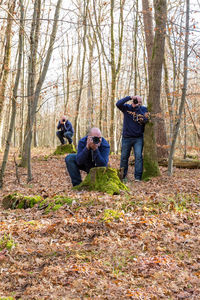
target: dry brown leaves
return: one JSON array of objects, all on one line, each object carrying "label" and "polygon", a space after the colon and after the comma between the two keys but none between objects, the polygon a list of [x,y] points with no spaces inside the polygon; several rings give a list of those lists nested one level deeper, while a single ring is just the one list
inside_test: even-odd
[{"label": "dry brown leaves", "polygon": [[[36,207],[26,210],[4,211],[0,208],[0,238],[5,234],[11,236],[17,245],[9,251],[5,249],[0,252],[0,297],[11,296],[15,299],[199,299],[200,289],[200,266],[199,203],[200,185],[199,180],[200,170],[175,169],[174,177],[169,178],[166,174],[166,168],[161,168],[162,176],[148,182],[134,183],[133,178],[133,165],[129,170],[129,182],[130,192],[119,196],[110,196],[106,194],[94,192],[76,192],[71,190],[71,184],[65,168],[64,157],[49,157],[46,161],[43,156],[48,154],[47,150],[41,151],[34,152],[32,164],[34,177],[32,183],[26,184],[26,170],[20,167],[20,184],[16,184],[15,168],[11,155],[6,172],[4,189],[0,191],[0,199],[8,193],[18,191],[25,194],[39,194],[45,197],[51,197],[58,194],[67,195],[76,200],[71,208],[73,215],[63,208],[47,215]],[[105,209],[122,212],[119,218],[105,221]],[[110,160],[111,167],[119,167],[119,157],[113,156]]]}]

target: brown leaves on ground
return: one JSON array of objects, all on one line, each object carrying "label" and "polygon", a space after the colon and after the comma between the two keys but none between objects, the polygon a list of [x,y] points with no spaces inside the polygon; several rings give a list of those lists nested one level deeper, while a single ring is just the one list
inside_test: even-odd
[{"label": "brown leaves on ground", "polygon": [[[26,184],[26,170],[19,167],[20,184],[16,182],[15,168],[11,155],[6,172],[4,189],[0,191],[0,198],[9,193],[17,191],[29,195],[38,194],[44,197],[51,197],[58,194],[67,196],[75,199],[70,209],[63,208],[48,214],[36,207],[25,210],[7,210],[0,209],[0,238],[6,235],[13,239],[15,246],[10,250],[4,249],[0,250],[0,297],[11,296],[15,299],[199,299],[200,289],[200,237],[199,233],[200,193],[200,170],[175,169],[174,177],[167,177],[166,168],[161,168],[162,176],[147,182],[138,183],[133,181],[134,166],[129,167],[129,186],[132,191],[116,196],[95,192],[77,192],[72,190],[70,181],[65,166],[64,157],[45,156],[48,151],[34,153],[32,162],[33,172],[33,182]],[[112,156],[109,161],[112,167],[119,168],[119,156]]]}]

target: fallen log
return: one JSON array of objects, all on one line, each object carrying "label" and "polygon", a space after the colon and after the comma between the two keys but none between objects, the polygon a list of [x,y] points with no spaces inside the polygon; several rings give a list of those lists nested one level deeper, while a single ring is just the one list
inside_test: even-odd
[{"label": "fallen log", "polygon": [[[200,162],[199,160],[191,159],[181,159],[175,158],[173,162],[173,166],[179,168],[197,169],[199,169],[200,167]],[[158,162],[160,166],[163,166],[167,167],[168,165],[168,160],[166,159],[160,159],[159,162]]]}]

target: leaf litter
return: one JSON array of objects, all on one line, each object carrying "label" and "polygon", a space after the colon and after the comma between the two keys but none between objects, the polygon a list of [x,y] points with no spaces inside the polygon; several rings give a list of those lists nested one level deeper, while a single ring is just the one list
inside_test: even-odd
[{"label": "leaf litter", "polygon": [[[128,192],[113,196],[98,192],[72,191],[70,180],[65,167],[64,157],[48,156],[47,150],[34,150],[32,166],[33,170],[33,181],[27,184],[26,170],[19,167],[20,184],[17,183],[12,156],[9,160],[5,178],[5,185],[0,192],[0,199],[11,192],[18,192],[28,195],[39,195],[45,198],[61,195],[74,199],[70,209],[63,207],[56,211],[50,211],[47,215],[35,205],[32,209],[20,210],[4,210],[0,207],[0,240],[8,236],[13,242],[14,247],[1,249],[0,254],[0,297],[12,297],[11,299],[138,299],[199,299],[200,289],[200,236],[199,232],[200,194],[200,170],[174,169],[174,174],[171,178],[166,175],[166,168],[161,167],[162,175],[147,182],[136,183],[133,179],[133,165],[129,169]],[[110,156],[110,167],[119,168],[119,156]]]}]

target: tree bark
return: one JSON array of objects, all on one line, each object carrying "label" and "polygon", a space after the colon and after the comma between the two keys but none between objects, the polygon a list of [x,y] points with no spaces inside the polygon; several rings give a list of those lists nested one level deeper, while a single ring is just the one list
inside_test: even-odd
[{"label": "tree bark", "polygon": [[10,15],[13,15],[15,8],[15,6],[16,0],[13,0],[11,4],[9,7],[7,18],[7,24],[5,36],[6,38],[5,50],[3,63],[0,75],[0,123],[1,123],[3,107],[4,104],[6,87],[8,78],[10,65],[11,51],[12,28],[13,18],[12,19]]},{"label": "tree bark", "polygon": [[30,112],[29,118],[27,118],[27,123],[25,135],[23,148],[22,159],[21,164],[24,166],[28,166],[28,180],[29,182],[32,178],[31,171],[31,162],[30,164],[31,156],[31,150],[32,134],[32,130],[38,103],[39,95],[47,73],[49,65],[53,50],[53,48],[56,36],[58,19],[59,17],[59,13],[62,0],[58,0],[54,16],[53,27],[50,38],[49,46],[47,52],[47,53],[42,71],[38,80],[33,95],[32,93],[33,100],[32,104],[33,102],[32,108]]},{"label": "tree bark", "polygon": [[2,188],[3,184],[3,179],[6,167],[9,152],[11,140],[14,128],[16,112],[16,104],[17,94],[20,78],[23,49],[23,32],[22,32],[24,16],[24,11],[23,2],[24,1],[20,0],[20,15],[21,13],[20,20],[19,40],[19,50],[18,61],[17,72],[13,91],[12,102],[12,110],[10,124],[7,138],[6,142],[6,146],[3,157],[3,161],[1,166],[0,175],[0,188]]},{"label": "tree bark", "polygon": [[146,126],[144,137],[145,141],[144,154],[144,171],[143,178],[147,177],[158,176],[160,173],[158,165],[158,159],[156,143],[156,137],[155,133],[157,132],[156,125],[158,130],[158,125],[162,123],[163,120],[160,115],[161,110],[160,105],[160,98],[162,68],[164,57],[165,32],[167,11],[166,6],[166,0],[154,0],[155,20],[155,30],[156,28],[152,53],[151,66],[151,70],[149,80],[149,86],[148,107],[149,111],[152,115],[151,120]]},{"label": "tree bark", "polygon": [[[167,157],[168,153],[167,146],[167,139],[164,119],[160,103],[161,80],[162,76],[162,68],[163,58],[165,39],[166,15],[167,15],[166,8],[166,0],[163,1],[159,0],[154,0],[155,20],[155,36],[153,36],[152,16],[148,0],[142,0],[143,8],[143,16],[147,49],[148,63],[149,91],[150,94],[149,95],[148,104],[150,101],[151,111],[155,116],[154,123],[155,138],[157,149],[157,158]],[[152,79],[158,81],[158,84],[152,83]],[[160,57],[159,52],[162,53]]]}]

